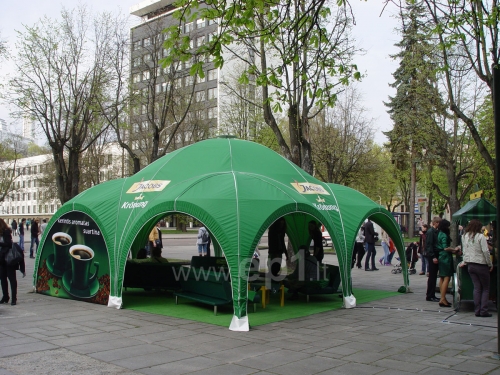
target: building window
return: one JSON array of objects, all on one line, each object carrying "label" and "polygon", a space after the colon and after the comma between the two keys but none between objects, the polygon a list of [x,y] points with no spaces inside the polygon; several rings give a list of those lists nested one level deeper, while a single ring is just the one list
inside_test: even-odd
[{"label": "building window", "polygon": [[152,60],[152,56],[151,54],[147,54],[143,56],[143,59],[145,63],[147,63],[151,61]]},{"label": "building window", "polygon": [[40,190],[38,193],[38,199],[41,200],[42,200],[42,193]]},{"label": "building window", "polygon": [[33,180],[33,187],[37,187],[37,180],[35,180],[37,179]]},{"label": "building window", "polygon": [[217,33],[215,32],[211,32],[213,33],[208,34],[208,41],[211,42],[217,37]]},{"label": "building window", "polygon": [[26,181],[23,180],[22,183],[22,187],[25,188],[26,186]]},{"label": "building window", "polygon": [[212,70],[207,71],[208,81],[215,80],[217,79],[217,69],[212,69]]},{"label": "building window", "polygon": [[25,212],[25,208],[23,205],[21,208],[22,214],[26,213]]},{"label": "building window", "polygon": [[197,38],[197,47],[201,47],[205,42],[205,36],[201,36]]},{"label": "building window", "polygon": [[28,193],[28,201],[32,200],[31,199],[31,193]]},{"label": "building window", "polygon": [[44,213],[48,213],[48,205],[44,205]]},{"label": "building window", "polygon": [[205,101],[205,90],[201,91],[197,91],[195,94],[195,101],[197,102],[201,102]]},{"label": "building window", "polygon": [[199,29],[205,27],[205,20],[203,18],[196,20],[196,27]]},{"label": "building window", "polygon": [[217,118],[217,107],[209,107],[207,113],[208,111],[208,118],[211,119]]},{"label": "building window", "polygon": [[133,50],[135,51],[140,49],[141,47],[141,42],[140,40],[138,41],[133,42]]},{"label": "building window", "polygon": [[143,71],[142,74],[142,79],[143,81],[148,80],[149,80],[150,76],[150,72],[148,71]]},{"label": "building window", "polygon": [[25,201],[26,201],[26,193],[23,193],[22,196],[22,200]]},{"label": "building window", "polygon": [[39,213],[42,213],[42,205],[39,205],[38,210]]},{"label": "building window", "polygon": [[216,24],[216,20],[214,19],[209,19],[208,21],[208,25],[211,25]]},{"label": "building window", "polygon": [[187,33],[191,32],[194,28],[194,23],[192,22],[188,23],[187,22],[184,26],[184,32]]},{"label": "building window", "polygon": [[141,64],[141,58],[139,57],[137,57],[133,59],[133,67],[139,67]]},{"label": "building window", "polygon": [[32,206],[33,212],[34,213],[36,213],[36,206],[34,205]]},{"label": "building window", "polygon": [[201,109],[203,110],[200,110],[196,111],[196,115],[198,119],[202,120],[205,119],[205,110]]},{"label": "building window", "polygon": [[146,38],[144,39],[143,40],[143,46],[146,47],[150,46],[151,44],[151,38]]},{"label": "building window", "polygon": [[194,83],[194,77],[192,76],[186,76],[185,79],[185,87],[191,87]]},{"label": "building window", "polygon": [[215,99],[217,98],[217,94],[218,94],[217,88],[210,88],[212,89],[208,89],[208,99],[210,100]]},{"label": "building window", "polygon": [[139,83],[140,81],[141,75],[139,74],[134,74],[132,79],[133,81],[133,83]]}]

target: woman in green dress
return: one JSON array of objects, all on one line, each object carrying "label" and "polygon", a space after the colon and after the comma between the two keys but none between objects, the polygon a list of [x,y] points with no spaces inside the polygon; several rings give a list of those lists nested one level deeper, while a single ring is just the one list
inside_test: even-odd
[{"label": "woman in green dress", "polygon": [[439,224],[438,229],[439,231],[437,244],[439,265],[440,289],[441,297],[439,303],[439,307],[451,307],[451,304],[446,299],[446,295],[450,279],[453,274],[453,260],[452,253],[456,252],[457,248],[450,247],[451,242],[450,231],[450,222],[444,218]]}]

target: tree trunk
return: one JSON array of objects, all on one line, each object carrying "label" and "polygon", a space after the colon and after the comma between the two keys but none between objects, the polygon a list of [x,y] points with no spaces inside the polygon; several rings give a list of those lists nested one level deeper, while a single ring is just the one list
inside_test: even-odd
[{"label": "tree trunk", "polygon": [[410,192],[409,207],[408,212],[409,210],[408,231],[408,237],[411,238],[414,236],[415,218],[415,201],[416,179],[416,162],[412,161],[411,165],[410,186]]}]

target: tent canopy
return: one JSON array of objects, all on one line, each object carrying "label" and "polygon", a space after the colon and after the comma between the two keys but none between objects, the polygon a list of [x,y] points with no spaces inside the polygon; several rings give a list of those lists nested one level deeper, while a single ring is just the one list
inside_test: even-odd
[{"label": "tent canopy", "polygon": [[[309,220],[316,220],[325,226],[329,232],[339,260],[345,307],[355,306],[350,276],[352,252],[357,232],[367,216],[382,227],[394,241],[400,255],[404,259],[404,244],[399,228],[391,213],[362,194],[348,187],[321,182],[275,152],[257,143],[226,137],[219,137],[194,144],[175,151],[159,159],[131,177],[106,182],[85,191],[62,206],[50,221],[49,228],[64,214],[79,211],[91,217],[100,229],[109,255],[110,281],[110,293],[108,306],[121,307],[121,293],[128,252],[143,246],[151,230],[160,218],[173,213],[187,214],[202,222],[210,232],[215,244],[221,249],[228,263],[232,286],[234,314],[230,329],[248,331],[247,302],[247,279],[251,256],[265,230],[278,218],[285,217],[288,225],[287,234],[295,250],[311,241],[307,228]],[[404,285],[409,283],[404,261]]]},{"label": "tent canopy", "polygon": [[452,220],[457,223],[463,226],[467,225],[470,220],[475,219],[479,220],[483,225],[483,226],[487,225],[492,221],[496,220],[496,207],[490,202],[484,198],[476,198],[478,199],[471,200],[464,206],[459,210],[452,215]]}]

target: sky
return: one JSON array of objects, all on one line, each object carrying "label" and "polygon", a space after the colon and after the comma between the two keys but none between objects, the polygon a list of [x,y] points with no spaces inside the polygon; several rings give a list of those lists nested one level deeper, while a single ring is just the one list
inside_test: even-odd
[{"label": "sky", "polygon": [[[399,64],[388,56],[397,53],[397,49],[394,45],[400,37],[395,30],[398,24],[393,16],[396,11],[393,6],[389,6],[381,13],[384,8],[384,2],[380,0],[350,0],[356,22],[352,32],[359,46],[367,52],[362,56],[357,56],[355,60],[359,70],[365,77],[357,86],[359,91],[363,96],[363,105],[367,111],[366,116],[373,119],[373,125],[375,132],[374,141],[380,145],[388,140],[381,132],[392,129],[391,121],[383,103],[396,91],[388,86],[393,80],[392,74]],[[129,15],[129,8],[141,1],[134,0],[108,0],[104,1],[96,0],[66,0],[62,2],[54,0],[25,0],[19,3],[12,1],[4,1],[0,15],[0,37],[7,42],[10,49],[14,48],[16,36],[16,30],[23,30],[23,25],[32,25],[45,15],[56,18],[59,14],[63,3],[66,8],[71,9],[81,3],[87,5],[94,11],[100,10],[121,12]],[[0,102],[0,119],[4,119],[9,125],[15,123],[9,114],[13,109],[8,107],[4,102]],[[2,82],[6,82],[6,75],[13,71],[10,63],[0,62],[0,78]],[[137,23],[139,19],[134,16],[130,16],[130,22],[131,26]]]}]

